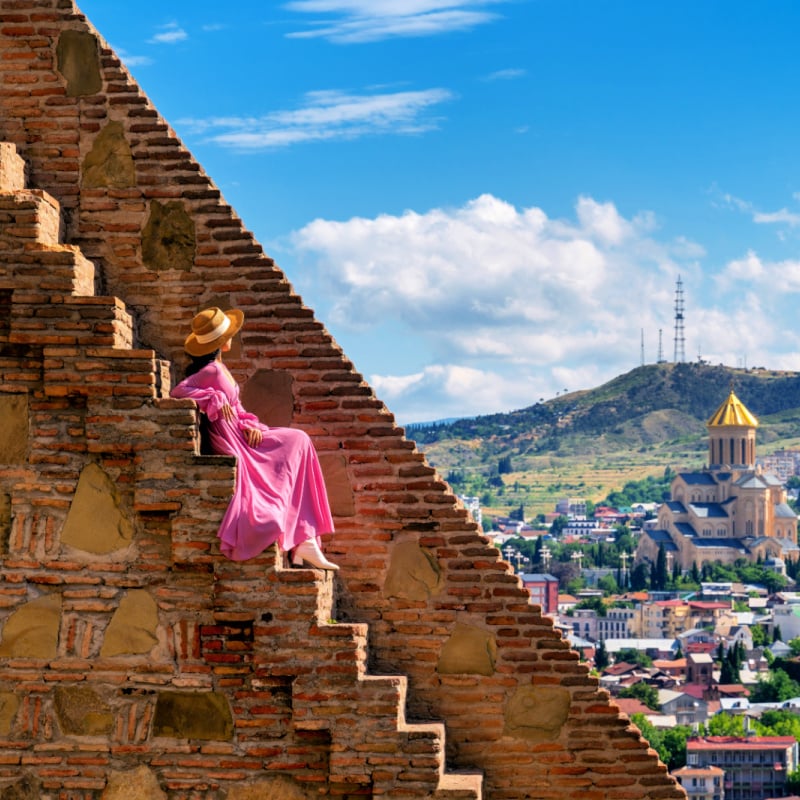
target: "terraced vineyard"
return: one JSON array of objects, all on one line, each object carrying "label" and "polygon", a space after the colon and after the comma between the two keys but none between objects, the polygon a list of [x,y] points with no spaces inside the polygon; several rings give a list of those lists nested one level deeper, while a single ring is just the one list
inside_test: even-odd
[{"label": "terraced vineyard", "polygon": [[457,492],[481,497],[485,516],[504,515],[522,506],[526,520],[553,509],[558,498],[577,495],[598,502],[630,480],[663,475],[666,467],[676,470],[702,467],[706,458],[706,421],[726,397],[733,382],[737,395],[759,419],[758,452],[761,456],[781,448],[800,447],[800,374],[765,370],[741,370],[698,364],[662,364],[640,367],[593,390],[573,393],[514,412],[456,421],[449,424],[411,427],[408,433]]}]

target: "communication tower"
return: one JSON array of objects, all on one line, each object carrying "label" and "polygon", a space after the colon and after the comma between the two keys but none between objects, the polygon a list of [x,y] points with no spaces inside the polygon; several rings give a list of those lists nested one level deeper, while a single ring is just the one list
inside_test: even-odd
[{"label": "communication tower", "polygon": [[685,361],[684,313],[683,285],[680,275],[677,280],[675,299],[675,320],[674,343],[674,362],[681,363]]}]

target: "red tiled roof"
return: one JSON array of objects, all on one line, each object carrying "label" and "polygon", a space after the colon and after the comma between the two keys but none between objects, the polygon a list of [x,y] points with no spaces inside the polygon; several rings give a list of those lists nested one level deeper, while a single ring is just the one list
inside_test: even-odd
[{"label": "red tiled roof", "polygon": [[614,702],[619,706],[620,710],[630,716],[635,713],[648,714],[654,714],[653,710],[644,704],[639,700],[635,698],[615,698]]},{"label": "red tiled roof", "polygon": [[754,749],[765,750],[790,747],[796,743],[794,736],[754,736],[746,737],[724,736],[708,736],[700,738],[688,738],[687,743],[687,750],[699,751],[704,750],[733,749]]}]

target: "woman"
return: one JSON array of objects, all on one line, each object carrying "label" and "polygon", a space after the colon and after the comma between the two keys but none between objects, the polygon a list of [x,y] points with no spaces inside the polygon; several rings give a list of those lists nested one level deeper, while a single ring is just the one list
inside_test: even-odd
[{"label": "woman", "polygon": [[192,358],[185,379],[172,389],[171,397],[193,399],[207,419],[211,447],[215,453],[237,456],[237,474],[234,494],[219,530],[221,552],[233,560],[245,560],[255,557],[275,542],[286,552],[290,552],[293,565],[307,563],[317,568],[335,570],[339,567],[325,557],[319,546],[319,535],[334,529],[322,474],[315,450],[308,435],[297,429],[267,427],[240,405],[238,385],[222,362],[222,353],[230,350],[232,339],[242,326],[244,315],[240,310],[223,311],[214,306],[201,312],[192,320],[192,331],[185,341],[185,350]]}]

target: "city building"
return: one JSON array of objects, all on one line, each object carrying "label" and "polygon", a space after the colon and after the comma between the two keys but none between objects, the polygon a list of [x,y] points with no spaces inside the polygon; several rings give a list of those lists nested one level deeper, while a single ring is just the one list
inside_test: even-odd
[{"label": "city building", "polygon": [[520,576],[524,585],[530,592],[531,598],[534,603],[540,605],[544,614],[557,614],[559,603],[558,586],[559,586],[558,579],[552,575],[540,573],[522,573]]},{"label": "city building", "polygon": [[685,766],[671,773],[676,777],[686,791],[689,800],[726,800],[724,792],[724,770],[718,767],[693,767]]},{"label": "city building", "polygon": [[633,608],[619,608],[611,607],[607,609],[605,617],[598,617],[597,622],[597,626],[598,640],[603,641],[610,638],[619,639],[629,638],[635,634],[634,629],[639,612]]},{"label": "city building", "polygon": [[571,518],[580,518],[585,519],[587,512],[587,502],[585,498],[576,498],[563,498],[558,501],[555,508],[556,513]]},{"label": "city building", "polygon": [[778,597],[782,601],[773,605],[772,610],[773,630],[779,628],[782,640],[787,642],[800,636],[800,594],[787,592],[782,592]]},{"label": "city building", "polygon": [[710,736],[706,737],[692,737],[687,742],[687,768],[717,767],[725,771],[723,782],[725,800],[761,800],[768,797],[783,797],[786,793],[786,776],[798,768],[798,742],[793,736],[748,736],[742,737]]},{"label": "city building", "polygon": [[668,559],[685,571],[708,562],[732,563],[742,556],[752,561],[773,559],[796,560],[800,554],[797,542],[797,517],[787,503],[786,490],[778,477],[756,466],[755,449],[757,420],[732,391],[707,423],[709,437],[708,466],[699,471],[678,473],[671,483],[671,499],[660,507],[655,528],[647,528],[642,532],[636,552],[636,563],[655,563],[662,547]]}]

